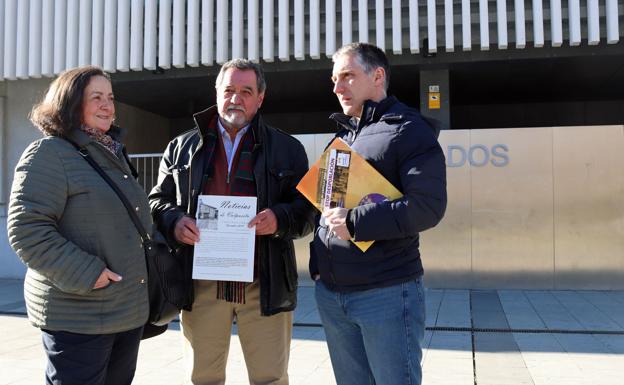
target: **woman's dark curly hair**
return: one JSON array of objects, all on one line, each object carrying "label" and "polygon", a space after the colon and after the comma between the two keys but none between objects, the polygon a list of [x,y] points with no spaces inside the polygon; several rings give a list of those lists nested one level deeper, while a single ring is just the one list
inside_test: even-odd
[{"label": "woman's dark curly hair", "polygon": [[53,81],[47,91],[45,96],[42,101],[34,106],[30,113],[29,117],[32,123],[46,135],[57,136],[64,136],[73,130],[79,128],[81,124],[83,98],[84,92],[92,77],[97,76],[102,76],[106,78],[110,81],[110,75],[97,66],[84,66],[71,69],[63,72]]}]

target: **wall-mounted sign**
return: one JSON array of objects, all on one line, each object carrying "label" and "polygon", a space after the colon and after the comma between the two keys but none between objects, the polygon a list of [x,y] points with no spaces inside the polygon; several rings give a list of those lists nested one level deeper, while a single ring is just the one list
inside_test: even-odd
[{"label": "wall-mounted sign", "polygon": [[431,110],[435,109],[439,109],[441,108],[439,87],[438,85],[430,85],[429,87],[428,98],[428,108]]},{"label": "wall-mounted sign", "polygon": [[431,93],[430,91],[428,98],[428,108],[431,110],[436,109],[440,109],[440,93]]}]

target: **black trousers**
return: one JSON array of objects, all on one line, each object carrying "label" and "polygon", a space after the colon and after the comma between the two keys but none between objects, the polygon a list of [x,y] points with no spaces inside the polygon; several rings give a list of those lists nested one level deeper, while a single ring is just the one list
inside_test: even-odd
[{"label": "black trousers", "polygon": [[46,385],[131,385],[135,372],[139,345],[142,333],[142,327],[128,331],[112,334],[90,335],[59,331],[42,330],[43,345],[48,358],[48,362],[46,370]]}]

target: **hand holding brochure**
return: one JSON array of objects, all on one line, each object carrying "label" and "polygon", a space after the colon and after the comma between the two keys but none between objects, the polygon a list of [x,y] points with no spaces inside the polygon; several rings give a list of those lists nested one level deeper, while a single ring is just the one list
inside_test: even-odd
[{"label": "hand holding brochure", "polygon": [[[336,138],[303,178],[297,186],[298,190],[321,212],[327,209],[337,207],[351,208],[370,203],[377,203],[387,200],[397,199],[403,195],[360,155],[349,147],[342,139]],[[373,241],[361,242],[352,241],[364,252],[373,244]]]}]

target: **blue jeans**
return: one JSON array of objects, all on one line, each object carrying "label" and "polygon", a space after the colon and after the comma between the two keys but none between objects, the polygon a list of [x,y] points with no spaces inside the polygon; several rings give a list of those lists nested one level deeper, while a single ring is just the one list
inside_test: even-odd
[{"label": "blue jeans", "polygon": [[424,338],[425,322],[425,300],[422,279],[418,278],[395,286],[347,293],[334,292],[326,288],[320,280],[316,281],[315,294],[320,316],[324,327],[331,360],[337,385],[420,385],[422,376],[421,366],[422,350],[421,346]]}]

